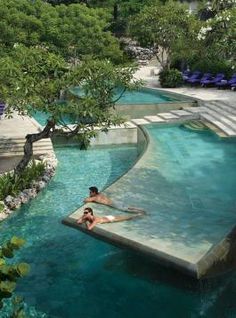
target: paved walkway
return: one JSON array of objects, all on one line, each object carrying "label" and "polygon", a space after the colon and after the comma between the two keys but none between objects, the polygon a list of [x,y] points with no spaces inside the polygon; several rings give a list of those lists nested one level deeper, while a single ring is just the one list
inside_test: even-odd
[{"label": "paved walkway", "polygon": [[[21,158],[23,153],[23,149],[25,141],[25,135],[33,133],[37,133],[41,130],[41,126],[32,118],[25,116],[21,116],[14,114],[13,118],[9,119],[3,117],[0,121],[0,173],[11,170],[13,169]],[[51,140],[49,138],[47,139],[41,140],[34,144],[34,154],[37,155],[44,154],[53,151]]]},{"label": "paved walkway", "polygon": [[16,137],[21,138],[19,137],[25,138],[26,135],[30,133],[36,133],[40,131],[40,125],[34,120],[33,119],[26,116],[20,116],[14,113],[13,118],[9,119],[3,117],[0,121],[0,138],[14,138]]},{"label": "paved walkway", "polygon": [[216,88],[211,88],[191,87],[169,88],[161,88],[158,77],[159,68],[154,66],[142,66],[135,74],[135,78],[144,80],[147,86],[149,87],[161,89],[167,91],[181,94],[195,98],[200,99],[204,101],[221,100],[226,101],[230,103],[236,108],[236,92],[228,89],[226,90],[219,90]]}]

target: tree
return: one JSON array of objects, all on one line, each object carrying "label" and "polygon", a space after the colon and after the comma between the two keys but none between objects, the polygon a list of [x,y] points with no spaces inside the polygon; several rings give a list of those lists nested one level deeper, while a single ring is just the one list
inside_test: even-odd
[{"label": "tree", "polygon": [[[41,132],[27,135],[24,150],[24,156],[15,169],[15,174],[20,175],[29,162],[33,154],[33,143],[43,138],[51,137],[56,131],[56,126],[61,125],[66,131],[61,133],[71,136],[79,136],[82,145],[87,145],[91,137],[96,135],[96,127],[100,127],[105,132],[110,125],[119,124],[123,121],[112,111],[117,100],[126,89],[130,90],[135,88],[139,85],[139,81],[132,81],[133,74],[135,70],[134,66],[122,67],[124,68],[116,67],[108,60],[103,61],[88,59],[76,67],[67,64],[63,58],[50,52],[46,49],[42,47],[27,48],[19,45],[14,48],[9,56],[0,58],[0,79],[2,87],[0,98],[8,104],[7,111],[10,116],[12,110],[24,115],[32,115],[32,111],[39,111],[47,114],[48,118],[46,125]],[[80,96],[78,97],[71,93],[71,89],[75,86],[79,86],[81,90]],[[69,117],[74,126],[72,130],[65,121],[65,117]],[[121,88],[120,95],[115,96],[116,88]]]},{"label": "tree", "polygon": [[89,8],[81,4],[72,4],[67,6],[63,5],[53,6],[48,3],[38,0],[33,1],[25,0],[17,1],[19,0],[0,0],[0,43],[2,47],[2,51],[11,50],[13,46],[17,43],[23,44],[27,46],[43,45],[55,53],[59,53],[68,59],[73,58],[81,59],[86,55],[95,55],[100,58],[108,58],[117,63],[122,61],[123,54],[119,47],[118,40],[108,31],[110,15],[107,10],[103,10],[98,8]]},{"label": "tree", "polygon": [[236,8],[235,1],[231,0],[223,1],[216,0],[205,3],[204,10],[209,13],[210,18],[205,21],[200,29],[197,37],[202,46],[207,47],[210,55],[219,60],[230,61],[235,67],[236,53]]},{"label": "tree", "polygon": [[169,1],[164,5],[160,2],[153,5],[147,6],[130,22],[129,29],[130,35],[137,40],[143,45],[157,48],[157,58],[162,68],[169,68],[171,64],[172,58],[176,45],[183,43],[188,39],[189,34],[191,31],[191,25],[193,24],[194,16],[190,15],[186,6],[177,2]]}]

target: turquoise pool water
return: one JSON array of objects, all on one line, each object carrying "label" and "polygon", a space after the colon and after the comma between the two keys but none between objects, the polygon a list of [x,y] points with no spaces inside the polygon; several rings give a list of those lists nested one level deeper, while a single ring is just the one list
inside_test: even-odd
[{"label": "turquoise pool water", "polygon": [[[106,190],[107,195],[111,197],[116,201],[122,201],[125,206],[138,206],[147,211],[147,216],[131,222],[121,222],[105,226],[101,225],[103,229],[123,237],[123,245],[132,241],[141,244],[140,250],[150,249],[167,254],[173,263],[177,259],[193,264],[197,264],[215,244],[219,243],[233,228],[236,222],[236,140],[222,139],[210,131],[197,132],[180,126],[146,125],[145,128],[149,135],[150,143],[144,155],[134,167],[127,174]],[[188,264],[180,266],[189,269]],[[99,205],[95,210],[100,211]],[[197,267],[192,266],[193,270]]]},{"label": "turquoise pool water", "polygon": [[[187,96],[186,98],[177,97],[177,95],[169,94],[165,92],[163,92],[159,90],[148,88],[142,88],[142,89],[135,91],[126,91],[118,101],[118,104],[133,104],[137,105],[142,104],[149,104],[164,103],[177,102],[185,100],[187,100]],[[81,93],[81,91],[79,87],[77,87],[72,90],[71,90],[74,94],[79,96]],[[115,99],[120,96],[117,94],[114,99]]]},{"label": "turquoise pool water", "polygon": [[[141,90],[130,92],[128,91],[124,93],[124,94],[118,102],[117,104],[126,105],[137,105],[135,106],[142,105],[150,104],[171,103],[189,101],[188,97],[184,98],[178,97],[175,95],[166,93],[159,90],[157,90],[146,88],[139,89]],[[48,115],[40,112],[36,112],[33,116],[41,125],[44,125],[47,119]],[[75,95],[79,95],[80,93],[80,89],[78,88],[73,88],[75,89],[71,90]],[[71,122],[70,118],[64,118],[65,122],[70,123],[72,123]],[[116,99],[116,97],[113,98]]]},{"label": "turquoise pool water", "polygon": [[[82,151],[75,147],[59,147],[56,151],[59,162],[57,173],[47,189],[41,192],[37,198],[21,208],[19,212],[5,222],[0,223],[1,239],[7,238],[14,234],[24,237],[27,241],[26,246],[17,254],[19,259],[23,259],[31,264],[31,272],[29,276],[21,280],[18,289],[18,293],[24,296],[28,305],[35,308],[38,312],[45,313],[44,317],[59,318],[75,318],[79,317],[100,318],[106,316],[112,318],[121,318],[125,317],[134,318],[152,317],[170,318],[175,317],[192,318],[199,317],[220,318],[225,317],[229,318],[236,317],[235,299],[236,295],[236,274],[234,273],[202,282],[197,282],[172,271],[167,270],[135,254],[121,250],[61,224],[61,219],[80,205],[87,194],[88,187],[92,184],[96,184],[101,188],[106,187],[131,166],[136,159],[137,152],[135,147],[107,148]],[[212,140],[206,133],[206,142],[208,139],[209,155]],[[173,132],[166,133],[168,138],[175,138]],[[220,151],[219,158],[226,159]],[[207,156],[207,160],[211,160],[211,156]]]}]

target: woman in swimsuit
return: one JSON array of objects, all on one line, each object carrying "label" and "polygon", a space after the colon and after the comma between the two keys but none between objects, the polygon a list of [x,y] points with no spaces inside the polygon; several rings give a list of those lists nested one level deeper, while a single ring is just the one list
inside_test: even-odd
[{"label": "woman in swimsuit", "polygon": [[138,213],[134,215],[130,216],[115,216],[109,215],[101,217],[97,217],[93,215],[93,211],[92,208],[88,207],[87,206],[84,210],[83,216],[80,217],[77,221],[78,224],[81,224],[86,223],[87,229],[90,230],[97,224],[109,223],[113,222],[117,222],[129,220],[141,215],[143,215],[142,213]]}]

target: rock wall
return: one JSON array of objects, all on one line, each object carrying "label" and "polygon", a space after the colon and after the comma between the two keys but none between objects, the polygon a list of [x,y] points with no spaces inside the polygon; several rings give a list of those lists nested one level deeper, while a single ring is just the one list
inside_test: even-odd
[{"label": "rock wall", "polygon": [[138,62],[139,64],[143,65],[147,65],[149,61],[150,60],[154,57],[157,52],[158,51],[154,48],[146,48],[139,46],[137,42],[129,39],[123,38],[121,38],[121,42],[124,47],[124,51],[132,58],[135,58]]},{"label": "rock wall", "polygon": [[38,160],[44,163],[45,163],[45,171],[43,175],[37,180],[32,181],[30,188],[26,189],[25,189],[19,193],[16,197],[9,195],[2,201],[0,201],[1,205],[4,206],[1,212],[0,213],[0,221],[4,220],[5,219],[17,209],[21,206],[21,204],[27,203],[30,199],[35,198],[40,191],[44,188],[54,175],[57,164],[57,160],[54,154],[50,152],[50,154],[40,156]]}]

